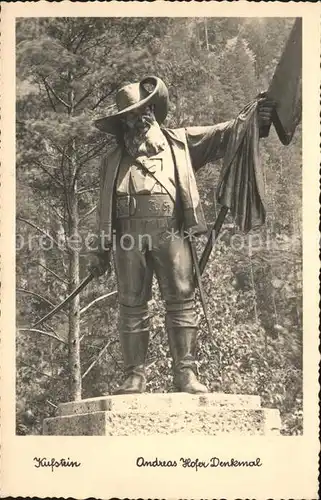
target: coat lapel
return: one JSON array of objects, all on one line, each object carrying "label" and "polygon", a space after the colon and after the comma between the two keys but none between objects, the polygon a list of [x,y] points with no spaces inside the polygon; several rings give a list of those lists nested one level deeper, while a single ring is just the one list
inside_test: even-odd
[{"label": "coat lapel", "polygon": [[185,229],[190,231],[194,234],[200,234],[207,231],[207,227],[200,199],[193,168],[186,139],[185,129],[181,128],[179,129],[164,129],[163,131],[169,142],[176,167],[177,179],[177,187],[179,191],[181,201],[184,215],[184,223]]},{"label": "coat lapel", "polygon": [[118,146],[110,153],[104,159],[101,172],[100,185],[99,223],[100,236],[105,239],[106,243],[111,242],[112,235],[113,203],[114,188],[120,163],[122,156],[122,149]]}]

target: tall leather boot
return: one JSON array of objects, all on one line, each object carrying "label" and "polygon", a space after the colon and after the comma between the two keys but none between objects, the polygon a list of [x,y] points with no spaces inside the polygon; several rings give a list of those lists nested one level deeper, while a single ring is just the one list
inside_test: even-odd
[{"label": "tall leather boot", "polygon": [[208,389],[198,381],[196,374],[197,372],[195,360],[197,328],[189,327],[167,327],[168,332],[169,344],[174,366],[174,385],[179,392],[185,392],[193,394],[203,393],[207,393]]},{"label": "tall leather boot", "polygon": [[125,365],[125,380],[119,388],[115,390],[114,394],[127,394],[142,393],[146,391],[145,361],[148,347],[149,334],[145,332],[140,333],[128,334],[121,335],[121,339],[123,354]]},{"label": "tall leather boot", "polygon": [[129,308],[125,306],[121,306],[120,331],[120,339],[125,369],[125,380],[121,386],[115,390],[114,395],[142,393],[146,391],[145,362],[148,348],[149,336],[149,321],[147,307],[141,307]]}]

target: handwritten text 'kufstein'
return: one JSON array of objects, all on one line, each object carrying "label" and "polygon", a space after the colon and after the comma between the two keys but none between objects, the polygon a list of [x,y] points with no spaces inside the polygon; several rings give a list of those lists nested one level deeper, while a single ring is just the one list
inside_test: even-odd
[{"label": "handwritten text 'kufstein'", "polygon": [[79,462],[72,460],[70,460],[69,456],[67,459],[63,458],[58,459],[54,458],[49,459],[45,457],[39,458],[41,457],[34,457],[34,463],[35,461],[34,467],[37,468],[47,467],[51,468],[52,473],[53,472],[55,468],[76,468],[81,466],[81,462]]}]

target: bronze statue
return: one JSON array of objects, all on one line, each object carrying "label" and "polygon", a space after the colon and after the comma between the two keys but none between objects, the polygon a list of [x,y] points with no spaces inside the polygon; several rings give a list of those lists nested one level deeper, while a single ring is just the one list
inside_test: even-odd
[{"label": "bronze statue", "polygon": [[[104,273],[109,266],[111,253],[113,252],[118,285],[119,308],[119,332],[125,367],[125,380],[115,394],[143,393],[146,389],[145,362],[149,339],[148,302],[151,298],[152,277],[155,272],[166,309],[166,325],[174,371],[174,385],[179,392],[204,393],[208,390],[197,378],[195,359],[197,332],[197,318],[194,307],[195,283],[189,235],[199,235],[207,231],[194,173],[208,162],[222,158],[227,151],[234,120],[211,126],[206,126],[171,129],[161,127],[167,115],[169,102],[168,91],[164,82],[158,77],[148,77],[140,82],[123,86],[116,94],[117,112],[94,122],[97,128],[116,137],[118,146],[103,159],[100,178],[99,223],[100,242],[90,269],[98,276]],[[258,100],[258,130],[268,130],[274,105],[264,97]],[[116,234],[116,247],[112,248],[113,234]]]}]

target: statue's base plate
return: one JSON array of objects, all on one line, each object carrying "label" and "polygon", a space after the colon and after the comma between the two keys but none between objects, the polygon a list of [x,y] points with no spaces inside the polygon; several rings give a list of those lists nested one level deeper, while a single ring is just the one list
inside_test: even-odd
[{"label": "statue's base plate", "polygon": [[259,396],[212,393],[201,395],[192,395],[184,393],[155,394],[105,396],[60,404],[58,408],[56,417],[45,419],[43,433],[47,435],[72,435],[129,436],[162,434],[166,435],[173,434],[220,435],[224,433],[232,434],[255,435],[278,434],[280,429],[280,418],[278,410],[261,408]]}]

